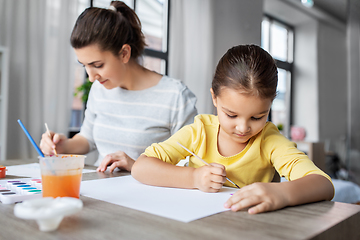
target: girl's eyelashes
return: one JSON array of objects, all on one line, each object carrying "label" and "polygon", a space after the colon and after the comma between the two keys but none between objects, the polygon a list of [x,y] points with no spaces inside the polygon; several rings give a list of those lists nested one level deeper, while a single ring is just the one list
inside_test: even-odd
[{"label": "girl's eyelashes", "polygon": [[[240,115],[238,115],[234,112],[230,111],[226,109],[222,109],[224,110],[222,112],[229,118],[233,119],[238,117]],[[264,116],[266,116],[266,114],[264,115],[263,113],[260,113],[256,115],[249,118],[253,121],[258,121],[264,118]]]},{"label": "girl's eyelashes", "polygon": [[257,117],[259,118],[254,117],[250,117],[253,119],[251,120],[257,121],[262,119],[263,117],[264,116],[260,117]]},{"label": "girl's eyelashes", "polygon": [[[261,120],[264,116],[260,116],[262,117],[251,117],[252,120],[257,121]],[[226,112],[227,117],[231,118],[235,118],[238,116],[236,115],[231,115],[227,113]]]},{"label": "girl's eyelashes", "polygon": [[230,118],[236,118],[238,116],[236,115],[230,115],[226,113],[226,115]]}]

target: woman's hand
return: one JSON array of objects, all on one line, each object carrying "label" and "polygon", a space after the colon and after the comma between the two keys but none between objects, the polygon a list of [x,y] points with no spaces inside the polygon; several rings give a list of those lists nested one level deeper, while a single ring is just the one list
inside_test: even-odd
[{"label": "woman's hand", "polygon": [[46,132],[42,134],[42,138],[40,142],[40,148],[42,152],[46,155],[53,155],[55,154],[54,150],[56,147],[56,152],[59,154],[65,153],[65,142],[68,140],[66,136],[62,134],[52,132],[51,130],[50,133],[50,137],[48,132]]},{"label": "woman's hand", "polygon": [[123,169],[130,172],[133,165],[135,161],[122,151],[117,151],[117,152],[109,154],[103,159],[101,163],[97,169],[97,171],[102,172],[106,171],[107,167],[109,166],[110,173],[111,172],[112,172],[117,168]]},{"label": "woman's hand", "polygon": [[210,165],[206,165],[198,168],[194,170],[194,187],[197,188],[202,191],[207,192],[217,192],[221,189],[223,185],[226,180],[226,173],[225,168],[223,165],[215,163],[211,163]]},{"label": "woman's hand", "polygon": [[258,182],[244,187],[239,190],[230,197],[224,205],[225,208],[229,208],[233,211],[237,211],[245,208],[249,208],[247,213],[254,214],[270,211],[277,210],[289,205],[289,201],[287,198],[284,188],[281,183],[262,183]]}]

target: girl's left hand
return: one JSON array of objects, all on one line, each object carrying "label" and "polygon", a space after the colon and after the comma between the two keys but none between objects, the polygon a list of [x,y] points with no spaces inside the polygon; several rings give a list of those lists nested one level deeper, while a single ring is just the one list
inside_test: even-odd
[{"label": "girl's left hand", "polygon": [[281,183],[264,183],[258,182],[250,185],[245,186],[239,190],[230,197],[224,205],[225,208],[229,208],[233,211],[237,211],[246,208],[251,207],[247,210],[249,214],[255,214],[263,212],[271,211],[283,208],[284,207],[289,205],[289,201],[284,190],[284,186],[281,185]]},{"label": "girl's left hand", "polygon": [[126,154],[125,152],[121,151],[117,151],[117,152],[106,155],[97,169],[98,172],[105,172],[108,166],[111,173],[112,172],[117,168],[123,169],[130,172],[133,165],[135,161]]}]

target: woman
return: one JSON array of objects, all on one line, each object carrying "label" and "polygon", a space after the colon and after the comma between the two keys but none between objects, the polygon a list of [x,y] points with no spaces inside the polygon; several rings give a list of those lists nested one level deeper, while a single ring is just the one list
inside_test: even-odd
[{"label": "woman", "polygon": [[197,111],[195,107],[196,99],[193,93],[180,81],[159,74],[143,67],[137,61],[143,52],[145,43],[140,21],[135,12],[124,3],[119,1],[112,1],[109,9],[95,8],[88,8],[78,17],[71,36],[71,44],[75,51],[79,62],[85,67],[92,85],[89,96],[83,124],[79,133],[69,140],[65,135],[51,132],[50,137],[46,132],[42,136],[40,147],[44,154],[54,154],[54,149],[60,154],[85,154],[93,150],[98,149],[99,157],[95,164],[99,166],[97,171],[105,171],[109,165],[111,173],[116,167],[130,171],[135,159],[152,143],[165,140],[186,124],[192,123]]}]

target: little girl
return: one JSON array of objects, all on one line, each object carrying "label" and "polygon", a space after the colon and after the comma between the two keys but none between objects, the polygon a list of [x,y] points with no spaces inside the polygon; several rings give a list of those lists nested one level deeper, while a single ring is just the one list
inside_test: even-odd
[{"label": "little girl", "polygon": [[[151,185],[182,188],[196,188],[206,192],[218,192],[224,185],[234,187],[232,183],[227,181],[226,177],[241,187],[224,205],[234,211],[249,208],[248,212],[252,214],[280,209],[286,206],[291,206],[324,200],[331,200],[334,194],[334,190],[330,177],[316,167],[312,161],[302,152],[296,148],[296,144],[281,135],[274,124],[267,121],[272,102],[276,96],[277,80],[277,68],[273,59],[266,51],[255,45],[242,45],[230,48],[218,63],[210,91],[218,115],[198,115],[195,119],[193,124],[185,126],[166,141],[156,144],[152,144],[136,161],[132,169],[132,176],[140,182]],[[275,170],[289,181],[278,183],[271,183]],[[190,155],[189,167],[174,166],[180,161]],[[184,146],[209,164],[205,164],[180,146]]]}]

